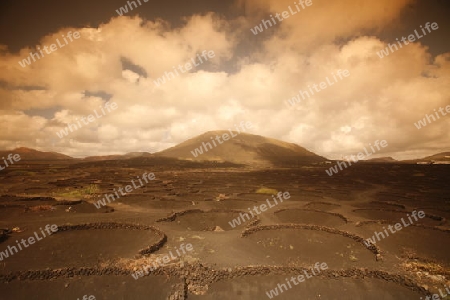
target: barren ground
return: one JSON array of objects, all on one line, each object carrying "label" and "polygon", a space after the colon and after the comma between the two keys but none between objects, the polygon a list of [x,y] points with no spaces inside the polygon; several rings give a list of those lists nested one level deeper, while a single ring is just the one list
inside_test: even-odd
[{"label": "barren ground", "polygon": [[[441,165],[369,164],[359,163],[330,178],[325,172],[325,166],[312,165],[289,169],[271,169],[263,170],[207,166],[180,167],[149,163],[145,165],[125,161],[120,163],[58,164],[53,162],[15,165],[0,173],[0,228],[6,229],[0,243],[0,251],[16,244],[16,240],[29,237],[47,224],[57,224],[60,231],[0,261],[0,299],[74,299],[93,294],[98,299],[268,299],[266,292],[318,262],[326,262],[329,269],[281,294],[277,299],[418,299],[450,285],[450,225],[449,167]],[[263,187],[290,193],[291,198],[260,214],[258,221],[252,220],[233,228],[228,223],[251,207],[265,203],[272,196],[255,192]],[[157,179],[98,210],[92,203],[114,188],[126,185],[145,172],[153,172]],[[182,244],[192,243],[193,251],[137,280],[130,275],[139,267],[178,248]],[[407,217],[413,210],[424,210],[426,217],[376,243],[376,247],[368,249],[362,241]]]}]

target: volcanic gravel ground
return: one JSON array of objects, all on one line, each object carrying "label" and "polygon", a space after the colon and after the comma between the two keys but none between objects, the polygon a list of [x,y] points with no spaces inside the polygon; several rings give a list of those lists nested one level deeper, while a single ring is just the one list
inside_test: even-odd
[{"label": "volcanic gravel ground", "polygon": [[[32,236],[35,231],[47,224],[56,224],[60,231],[0,261],[0,299],[75,299],[87,295],[95,295],[97,299],[265,299],[269,290],[317,262],[326,262],[329,270],[283,292],[279,299],[418,299],[450,284],[450,227],[448,221],[450,206],[448,187],[450,176],[448,166],[437,165],[373,164],[360,163],[330,177],[325,172],[326,166],[313,165],[290,169],[261,170],[225,165],[218,166],[186,162],[178,165],[167,160],[130,160],[69,164],[18,164],[0,172],[0,252],[4,252],[18,240]],[[272,196],[256,192],[262,188],[291,193],[291,198],[232,228],[230,222],[254,207],[265,203]],[[114,189],[126,185],[145,172],[154,172],[156,179],[99,209],[92,204]],[[364,240],[407,217],[414,210],[423,210],[426,217],[412,225],[382,239],[371,246],[364,244]],[[167,264],[136,280],[130,275],[142,267],[144,262],[161,258],[190,242],[194,250],[173,259]]]}]

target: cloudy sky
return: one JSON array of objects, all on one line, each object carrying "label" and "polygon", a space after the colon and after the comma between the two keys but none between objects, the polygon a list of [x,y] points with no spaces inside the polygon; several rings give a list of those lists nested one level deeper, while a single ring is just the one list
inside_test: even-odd
[{"label": "cloudy sky", "polygon": [[[23,146],[45,151],[54,151],[77,157],[144,151],[153,152],[167,148],[210,130],[230,129],[242,121],[249,121],[255,126],[249,132],[298,144],[318,154],[334,159],[359,152],[374,140],[387,140],[389,146],[380,155],[404,159],[429,155],[450,150],[450,113],[418,130],[414,124],[441,107],[450,106],[450,0],[314,0],[295,14],[289,12],[289,6],[296,11],[294,0],[211,0],[169,1],[139,0],[142,4],[120,17],[117,11],[128,3],[122,0],[74,1],[42,0],[1,0],[0,7],[0,149],[11,149]],[[347,70],[351,74],[290,108],[285,102],[315,84],[319,84],[339,70]],[[398,39],[413,34],[415,29],[423,36],[382,58],[377,53]],[[70,124],[93,113],[95,109],[102,116],[61,138],[56,134]],[[256,35],[250,30],[271,16],[288,10],[289,17]],[[154,82],[180,64],[184,65],[193,59],[198,65],[161,85]],[[63,46],[22,67],[19,63],[40,49],[56,44],[57,38]],[[204,63],[198,63],[197,53],[214,50],[215,56]],[[435,21],[440,28],[424,35],[419,27]],[[118,108],[103,115],[100,108],[108,101],[117,103]],[[80,33],[80,39],[66,40],[69,31]]]}]

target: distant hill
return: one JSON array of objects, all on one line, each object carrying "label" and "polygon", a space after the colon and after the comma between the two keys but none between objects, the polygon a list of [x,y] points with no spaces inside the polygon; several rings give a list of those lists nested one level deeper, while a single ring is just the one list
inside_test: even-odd
[{"label": "distant hill", "polygon": [[425,157],[421,159],[409,160],[406,162],[415,163],[427,163],[446,164],[450,164],[450,152],[444,152]]},{"label": "distant hill", "polygon": [[115,160],[122,160],[139,157],[151,157],[152,155],[151,153],[145,152],[131,152],[123,155],[116,155],[96,156],[92,156],[86,157],[82,160],[85,161],[96,161]]},{"label": "distant hill", "polygon": [[[257,135],[242,133],[226,141],[222,141],[222,145],[215,139],[216,147],[212,140],[217,136],[221,136],[230,131],[210,131],[188,140],[171,148],[162,151],[155,154],[157,156],[175,158],[184,160],[228,162],[239,164],[265,166],[289,166],[293,167],[297,164],[307,164],[326,161],[327,159],[307,150],[299,145]],[[208,152],[203,148],[203,144],[210,143],[213,149],[208,148]],[[194,151],[201,148],[203,153]],[[236,131],[232,132],[236,135]],[[196,153],[196,156],[192,153]]]},{"label": "distant hill", "polygon": [[385,163],[391,163],[398,162],[397,160],[391,157],[380,157],[378,158],[374,158],[367,160],[366,161],[366,162],[370,162]]},{"label": "distant hill", "polygon": [[78,161],[94,161],[117,160],[124,160],[132,158],[141,157],[151,157],[153,154],[146,152],[132,152],[122,155],[116,154],[118,155],[92,156],[81,158],[74,158],[60,153],[54,152],[46,152],[40,151],[33,149],[24,147],[20,147],[13,150],[4,150],[0,151],[0,158],[3,157],[7,158],[8,154],[19,154],[22,160],[34,161],[39,160],[45,160],[49,161],[54,160],[70,160],[75,162]]},{"label": "distant hill", "polygon": [[[36,161],[71,161],[71,163],[115,161],[120,164],[124,161],[132,161],[137,164],[142,163],[160,164],[192,166],[197,167],[199,162],[209,165],[219,163],[223,166],[231,166],[246,165],[262,167],[278,166],[283,167],[292,167],[314,163],[323,163],[329,160],[295,144],[257,135],[242,133],[220,144],[215,139],[216,147],[211,140],[217,135],[221,136],[230,131],[210,131],[170,148],[157,153],[141,152],[132,152],[122,155],[91,156],[84,158],[75,158],[56,152],[46,152],[24,147],[17,148],[13,150],[0,150],[0,157],[7,158],[8,154],[20,154],[21,160]],[[364,162],[373,163],[450,164],[450,152],[444,152],[418,159],[398,161],[391,157],[384,157],[369,159]],[[208,142],[214,147],[206,152],[202,145]],[[196,157],[192,153],[201,147],[203,153],[196,152]],[[181,162],[176,160],[182,160],[186,163]]]},{"label": "distant hill", "polygon": [[30,161],[37,160],[73,160],[75,159],[71,157],[66,155],[55,152],[45,152],[32,149],[24,147],[20,147],[13,150],[6,150],[0,151],[0,157],[5,157],[5,160],[9,154],[19,154],[21,158],[21,160],[26,160]]},{"label": "distant hill", "polygon": [[419,160],[423,161],[450,161],[450,152],[443,152],[430,156],[428,156],[422,159]]}]

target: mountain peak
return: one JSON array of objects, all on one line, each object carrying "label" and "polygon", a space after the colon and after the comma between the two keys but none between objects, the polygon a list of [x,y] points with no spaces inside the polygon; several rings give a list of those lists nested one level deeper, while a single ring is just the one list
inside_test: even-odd
[{"label": "mountain peak", "polygon": [[0,151],[0,156],[4,156],[9,154],[10,153],[14,154],[18,154],[20,155],[22,160],[72,160],[73,158],[69,156],[60,153],[54,152],[45,152],[30,148],[24,147],[19,147],[12,150]]},{"label": "mountain peak", "polygon": [[289,143],[275,139],[243,132],[239,133],[235,130],[221,130],[209,131],[188,140],[178,145],[156,154],[160,156],[168,157],[186,160],[230,162],[240,164],[266,166],[290,166],[301,163],[302,164],[325,161],[326,159],[311,152],[297,144]]},{"label": "mountain peak", "polygon": [[37,150],[31,148],[23,147],[19,147],[15,149],[14,148],[13,152],[20,153],[30,153],[37,152]]}]

